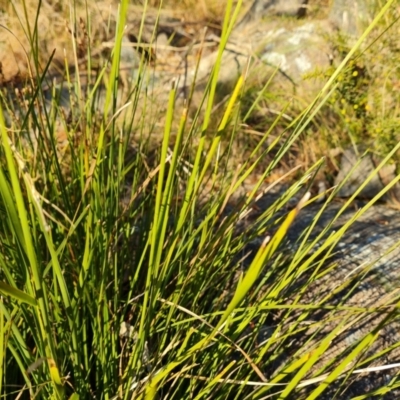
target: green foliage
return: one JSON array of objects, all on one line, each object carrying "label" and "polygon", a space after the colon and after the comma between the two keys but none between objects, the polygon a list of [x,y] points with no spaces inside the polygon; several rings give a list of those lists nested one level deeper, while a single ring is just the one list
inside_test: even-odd
[{"label": "green foliage", "polygon": [[[366,205],[341,229],[327,237],[328,227],[315,239],[309,239],[312,225],[289,255],[282,246],[288,230],[301,209],[313,201],[306,190],[323,160],[319,161],[246,226],[243,220],[252,210],[262,184],[304,132],[335,90],[334,86],[368,32],[364,35],[331,77],[317,98],[289,124],[281,136],[269,141],[272,128],[281,120],[282,111],[236,171],[229,171],[231,146],[238,136],[242,104],[244,77],[240,77],[214,130],[212,116],[223,50],[239,13],[241,2],[228,1],[216,65],[203,94],[204,115],[189,119],[187,109],[177,107],[177,86],[173,82],[165,102],[165,116],[157,135],[154,120],[160,114],[152,106],[144,56],[126,103],[120,104],[118,87],[120,58],[128,1],[121,2],[112,57],[86,86],[66,71],[65,88],[73,100],[69,116],[62,107],[62,88],[49,99],[42,83],[47,80],[38,62],[38,25],[29,27],[33,66],[31,94],[19,103],[4,99],[7,123],[0,117],[1,144],[0,151],[0,293],[0,389],[5,397],[22,396],[41,399],[107,399],[264,398],[266,394],[283,398],[307,396],[306,387],[315,383],[311,398],[316,398],[345,371],[348,361],[370,347],[380,327],[375,327],[347,353],[316,370],[333,336],[348,322],[354,322],[354,314],[349,312],[337,328],[311,346],[301,346],[293,356],[283,358],[298,335],[310,335],[303,324],[312,309],[327,309],[327,303],[301,304],[301,296],[327,268],[325,262],[350,224],[378,199]],[[251,191],[238,202],[232,196],[260,165],[264,169]],[[263,237],[261,245],[246,265],[243,259],[254,239]],[[308,194],[288,213],[288,203],[302,191]],[[85,69],[91,71],[92,50],[89,45]],[[264,330],[272,326],[269,339],[258,343]],[[311,278],[299,288],[302,276]],[[284,317],[276,324],[277,312]],[[257,100],[246,111],[255,109]],[[348,201],[335,218],[349,205]],[[333,199],[334,192],[322,209]]]},{"label": "green foliage", "polygon": [[[331,107],[341,119],[342,123],[337,129],[343,129],[348,135],[338,134],[341,144],[344,148],[349,141],[362,147],[369,146],[376,154],[383,156],[397,144],[399,139],[396,127],[399,121],[399,109],[398,82],[400,78],[400,72],[397,59],[394,55],[398,52],[398,40],[397,42],[399,9],[393,8],[390,19],[386,18],[379,21],[378,28],[370,37],[363,47],[348,64],[347,68],[339,75],[337,88],[330,100]],[[346,45],[346,39],[338,35],[333,40],[333,45],[340,56],[344,56],[350,50]],[[395,161],[398,162],[398,154]]]}]

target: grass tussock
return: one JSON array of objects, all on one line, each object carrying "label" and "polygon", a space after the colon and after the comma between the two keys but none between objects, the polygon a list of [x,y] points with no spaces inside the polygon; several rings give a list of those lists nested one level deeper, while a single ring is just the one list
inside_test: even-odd
[{"label": "grass tussock", "polygon": [[[326,82],[324,89],[302,112],[287,119],[278,132],[273,130],[288,113],[281,109],[262,136],[253,141],[243,139],[242,120],[248,109],[256,109],[257,103],[247,104],[245,74],[239,78],[228,99],[215,110],[221,55],[235,23],[241,15],[240,2],[227,1],[221,24],[219,54],[197,112],[190,114],[191,90],[185,104],[178,104],[177,83],[170,82],[161,108],[152,97],[152,83],[146,68],[152,63],[143,56],[122,98],[119,82],[124,32],[130,9],[129,1],[122,1],[114,17],[115,24],[90,24],[89,14],[79,19],[79,13],[60,2],[46,1],[36,10],[33,2],[0,3],[0,8],[17,18],[25,33],[22,37],[9,32],[30,62],[26,72],[27,84],[14,94],[4,90],[0,118],[0,272],[0,393],[6,397],[70,399],[164,399],[292,398],[318,398],[330,384],[349,376],[360,366],[382,355],[368,353],[380,328],[396,318],[392,312],[359,339],[354,348],[328,358],[329,343],[347,327],[357,326],[359,316],[369,315],[372,310],[348,310],[342,305],[331,306],[328,298],[305,305],[302,296],[335,268],[326,262],[344,233],[377,199],[370,202],[340,229],[329,234],[329,224],[315,238],[310,234],[321,213],[317,214],[294,247],[284,247],[287,232],[302,210],[317,200],[308,191],[324,160],[313,158],[301,172],[298,166],[277,174],[291,149],[305,145],[301,140],[340,86],[340,78],[368,35],[382,19],[393,1],[388,3]],[[48,78],[52,64],[42,51],[42,24],[56,37],[59,28],[56,17],[50,25],[48,6],[67,19],[66,55],[56,66],[64,69],[62,86]],[[311,330],[305,329],[311,310],[330,310],[329,319],[343,321],[326,333],[326,320],[314,322]],[[113,36],[113,50],[103,58],[97,57],[95,42],[102,39],[101,31]],[[295,176],[287,190],[272,194],[283,177]],[[199,2],[197,6],[212,14],[220,2]],[[260,194],[270,196],[264,208],[257,210]],[[239,158],[238,143],[246,146],[245,157]],[[349,206],[350,200],[339,209],[332,222]],[[320,211],[327,208],[335,196],[334,190]],[[81,71],[91,72],[87,83],[81,79]],[[98,3],[88,14],[102,11]],[[237,196],[242,186],[247,185],[245,195]],[[398,150],[396,146],[385,161]]]}]

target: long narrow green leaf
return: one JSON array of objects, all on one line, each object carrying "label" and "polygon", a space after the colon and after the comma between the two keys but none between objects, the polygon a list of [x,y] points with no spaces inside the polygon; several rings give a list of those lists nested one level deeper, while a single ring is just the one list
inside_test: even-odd
[{"label": "long narrow green leaf", "polygon": [[10,296],[21,302],[26,303],[33,306],[37,306],[37,302],[35,298],[24,292],[3,282],[0,282],[0,290],[2,293]]}]

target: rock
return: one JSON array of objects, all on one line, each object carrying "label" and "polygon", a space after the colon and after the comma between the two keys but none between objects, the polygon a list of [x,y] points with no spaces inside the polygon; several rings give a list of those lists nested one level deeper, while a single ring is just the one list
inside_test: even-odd
[{"label": "rock", "polygon": [[265,42],[260,52],[260,59],[275,68],[279,67],[295,84],[304,83],[303,77],[316,69],[316,67],[325,68],[329,66],[331,61],[329,46],[322,37],[321,32],[327,29],[322,29],[321,25],[316,22],[309,22],[291,29],[280,28],[276,30],[267,32]]},{"label": "rock", "polygon": [[341,32],[350,36],[356,36],[361,34],[370,21],[370,11],[376,0],[335,0],[332,5],[329,17],[329,19]]},{"label": "rock", "polygon": [[[282,24],[282,20],[277,16],[303,16],[308,6],[308,0],[256,0],[232,33],[223,58],[219,81],[222,86],[232,86],[247,66],[249,56],[253,59],[253,69],[258,77],[267,79],[275,68],[279,68],[280,73],[276,75],[275,82],[291,89],[296,85],[301,85],[308,94],[317,93],[322,86],[322,80],[310,79],[304,80],[305,75],[329,67],[332,63],[334,53],[326,37],[333,33],[332,26],[349,35],[358,35],[360,31],[369,20],[372,0],[355,0],[349,1],[335,0],[331,6],[328,20],[315,20],[300,24]],[[208,77],[215,63],[217,54],[213,53],[201,60],[198,76],[200,82],[204,82]],[[194,70],[189,73],[189,78],[186,82],[189,87],[195,74]],[[276,17],[266,19],[265,16]]]},{"label": "rock", "polygon": [[121,45],[120,62],[120,70],[121,76],[120,74],[122,85],[123,83],[124,88],[128,88],[133,83],[132,80],[133,76],[131,71],[139,68],[140,64],[140,55],[133,46],[133,43],[129,40],[127,36],[123,36]]},{"label": "rock", "polygon": [[[288,268],[284,274],[293,276],[269,304],[276,306],[276,311],[270,313],[271,319],[266,322],[258,341],[270,349],[260,364],[267,379],[272,379],[281,373],[286,375],[282,382],[288,382],[303,366],[313,352],[329,334],[337,330],[323,354],[318,357],[310,371],[302,380],[317,378],[330,373],[371,331],[376,335],[359,357],[348,360],[343,374],[335,379],[318,398],[323,400],[340,399],[351,399],[365,394],[365,398],[373,398],[370,393],[388,385],[391,391],[381,398],[394,399],[400,398],[398,371],[399,366],[373,372],[353,373],[353,368],[357,370],[368,368],[386,366],[398,362],[400,355],[400,322],[396,308],[399,294],[400,262],[400,212],[382,204],[373,205],[359,216],[350,226],[345,225],[367,203],[359,201],[342,210],[343,202],[334,199],[319,217],[323,204],[312,204],[302,209],[287,235],[281,254],[289,254],[287,264],[283,263],[279,268]],[[317,242],[300,257],[296,252],[303,238],[302,233],[315,223],[307,243]],[[315,388],[316,384],[295,388],[289,398],[307,399]],[[335,248],[323,247],[326,239],[343,229],[343,235],[338,238]],[[266,292],[276,288],[276,276],[273,272],[264,284]],[[285,310],[279,311],[279,307],[294,303],[300,306],[287,315]],[[269,194],[262,204],[267,208],[277,200]],[[285,372],[285,366],[297,361],[297,367]],[[271,388],[267,395],[279,392],[282,388]],[[248,251],[256,253],[259,247],[244,250],[245,255]],[[269,263],[265,270],[267,274],[273,263]],[[265,208],[258,211],[261,216]]]},{"label": "rock", "polygon": [[121,48],[120,61],[122,68],[127,68],[131,69],[138,68],[140,64],[140,57],[138,53],[134,48],[133,43],[129,40],[127,36],[122,37],[122,44]]},{"label": "rock", "polygon": [[[313,268],[299,279],[298,284],[300,288],[307,278],[319,268],[319,277],[297,301],[303,304],[319,304],[321,308],[309,313],[306,321],[315,322],[308,330],[299,335],[296,342],[293,337],[288,339],[296,343],[291,351],[299,350],[302,355],[314,349],[315,343],[305,343],[313,335],[319,340],[326,336],[340,325],[347,318],[347,322],[333,339],[324,355],[319,359],[313,369],[314,373],[323,365],[337,364],[334,359],[343,360],[371,330],[378,334],[359,358],[350,360],[345,370],[349,373],[346,384],[341,388],[340,399],[349,399],[374,391],[396,379],[399,367],[375,372],[352,374],[351,370],[356,364],[361,368],[381,366],[397,362],[400,352],[396,346],[400,341],[400,321],[393,313],[397,304],[400,256],[400,248],[396,245],[400,240],[400,217],[398,212],[383,205],[375,205],[370,208],[350,226],[340,240],[331,256],[320,265],[317,258]],[[342,205],[332,203],[317,224],[316,231],[321,231],[334,221],[324,238],[344,227],[348,220],[354,216],[355,211],[353,207],[346,210],[335,222],[334,219]],[[330,385],[325,393],[318,398],[330,400],[344,381],[344,377]],[[311,206],[309,210],[305,209],[299,219],[314,219],[319,206]],[[360,311],[352,315],[343,311],[345,307],[361,307]],[[292,238],[300,233],[303,220],[293,227]],[[399,398],[399,389],[389,392],[385,398],[392,399]],[[330,311],[323,308],[328,305],[340,305],[342,310]],[[382,354],[374,360],[363,365],[362,361],[377,354]],[[305,390],[310,393],[313,386]],[[315,252],[323,242],[315,247]],[[309,255],[304,258],[304,262],[308,259]],[[322,252],[320,260],[324,259]],[[328,372],[333,368],[328,366]]]},{"label": "rock", "polygon": [[[352,148],[344,151],[341,158],[340,165],[340,170],[334,182],[335,185],[340,185],[345,179],[350,172],[351,174],[340,189],[338,193],[338,197],[349,197],[353,195],[359,187],[363,184],[365,180],[381,162],[383,160],[369,153],[364,155],[359,163],[352,172],[351,173],[352,168],[356,165],[359,160],[361,155],[356,153],[354,149]],[[396,177],[396,166],[393,164],[389,164],[382,167],[378,173],[374,176],[358,195],[360,198],[371,199],[375,196],[389,183]],[[388,200],[388,199],[392,193],[397,197],[398,186],[382,198]]]},{"label": "rock", "polygon": [[[324,81],[313,79],[303,79],[307,74],[311,74],[317,68],[328,68],[331,62],[330,48],[320,32],[327,32],[327,27],[317,22],[308,22],[292,27],[283,28],[278,21],[264,21],[244,26],[234,31],[223,54],[218,82],[221,88],[232,88],[241,74],[246,70],[249,60],[251,65],[248,78],[254,77],[261,83],[269,78],[277,68],[278,72],[273,83],[283,88],[288,93],[294,93],[300,85],[309,95],[316,94],[321,88]],[[197,90],[202,91],[217,60],[217,51],[201,59],[198,70],[190,69],[186,80],[180,78],[180,81],[190,87],[196,75]]]},{"label": "rock", "polygon": [[240,23],[242,25],[249,23],[251,21],[257,20],[258,21],[267,16],[276,16],[299,17],[304,17],[306,14],[308,0],[255,0],[247,13]]}]

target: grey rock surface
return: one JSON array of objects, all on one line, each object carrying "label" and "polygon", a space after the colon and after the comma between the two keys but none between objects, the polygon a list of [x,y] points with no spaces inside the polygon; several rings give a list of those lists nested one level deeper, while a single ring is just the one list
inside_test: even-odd
[{"label": "grey rock surface", "polygon": [[[371,153],[362,154],[362,152],[350,147],[344,151],[341,157],[340,166],[340,170],[335,179],[335,185],[340,185],[344,182],[338,193],[339,197],[351,197],[365,181],[368,176],[378,167],[382,160]],[[384,165],[373,177],[357,196],[364,198],[371,199],[375,196],[389,183],[396,177],[396,167],[394,163]],[[397,184],[384,198],[384,200],[399,198],[399,185]]]},{"label": "grey rock surface", "polygon": [[[295,93],[299,87],[310,95],[318,93],[324,84],[323,80],[305,78],[307,74],[311,74],[318,69],[328,68],[332,61],[330,48],[322,33],[328,33],[331,26],[319,21],[304,22],[297,24],[285,26],[276,20],[265,20],[242,26],[233,32],[222,56],[221,67],[218,78],[219,86],[225,88],[232,88],[242,73],[250,66],[248,75],[250,79],[255,77],[260,84],[267,81],[272,74],[277,71],[273,84],[280,88],[287,93]],[[213,52],[202,59],[197,70],[190,68],[185,78],[180,78],[181,83],[188,86],[192,85],[195,77],[197,90],[201,92],[213,69],[217,59],[217,52]]]},{"label": "grey rock surface", "polygon": [[332,5],[329,18],[342,33],[352,36],[360,35],[371,20],[372,13],[373,9],[376,4],[376,0],[335,0]]},{"label": "grey rock surface", "polygon": [[240,23],[240,25],[246,24],[252,21],[259,20],[267,16],[278,16],[301,17],[305,16],[307,9],[308,0],[255,0],[243,19]]},{"label": "grey rock surface", "polygon": [[[334,200],[326,208],[317,221],[307,243],[317,240],[315,244],[298,262],[298,267],[308,262],[309,258],[315,257],[307,270],[300,272],[289,286],[283,289],[277,303],[282,305],[295,302],[304,306],[313,305],[313,309],[307,312],[300,310],[285,319],[285,324],[276,331],[274,327],[279,325],[280,317],[279,311],[265,331],[261,343],[282,335],[280,355],[265,372],[268,377],[275,377],[287,363],[313,352],[318,342],[337,329],[323,356],[318,359],[307,378],[315,378],[332,371],[334,366],[345,359],[370,332],[377,334],[361,357],[349,359],[343,376],[332,383],[318,398],[329,400],[334,399],[351,399],[365,394],[367,398],[373,398],[371,393],[386,385],[393,389],[380,398],[389,399],[400,398],[399,365],[379,371],[351,373],[354,366],[358,371],[368,368],[387,366],[400,362],[400,315],[397,305],[400,299],[400,212],[383,204],[374,205],[364,212],[366,202],[358,201],[343,209],[345,202],[341,200]],[[285,254],[291,254],[287,262],[291,262],[305,232],[324,206],[320,204],[312,204],[301,211],[288,233]],[[343,228],[344,232],[326,259],[328,248],[322,248],[326,239]],[[297,391],[298,398],[306,398],[317,386],[311,385]],[[273,198],[260,201],[259,207],[267,207]],[[350,226],[346,225],[357,213],[358,217]],[[310,277],[315,276],[312,284],[308,284]],[[289,373],[286,382],[290,380],[293,373]],[[348,312],[349,307],[353,309],[353,313]],[[373,356],[378,356],[373,360],[368,359]],[[334,311],[333,306],[341,308]]]},{"label": "grey rock surface", "polygon": [[330,50],[328,45],[322,38],[320,34],[324,30],[326,33],[326,28],[322,29],[321,24],[314,22],[309,22],[289,30],[281,28],[279,30],[271,31],[267,36],[269,40],[263,46],[260,51],[260,58],[268,64],[279,68],[297,83],[302,83],[304,75],[313,71],[317,66],[321,68],[330,66]]},{"label": "grey rock surface", "polygon": [[[232,86],[247,67],[249,59],[253,60],[251,69],[262,80],[271,75],[274,69],[278,68],[279,72],[275,78],[275,83],[292,91],[295,86],[299,85],[310,94],[316,94],[321,88],[323,84],[322,79],[318,82],[314,79],[304,79],[307,75],[330,66],[334,58],[334,52],[327,38],[334,33],[334,28],[348,36],[350,46],[353,36],[361,33],[370,19],[372,8],[371,4],[372,0],[358,0],[348,1],[336,0],[332,2],[328,19],[283,23],[284,19],[277,16],[292,17],[304,16],[307,9],[312,3],[305,0],[282,1],[278,0],[256,0],[245,16],[238,24],[233,32],[223,56],[219,81],[222,86]],[[215,64],[217,53],[211,53],[201,61],[197,76],[198,82],[202,83],[207,79]],[[189,70],[188,79],[180,81],[190,86],[196,74],[194,70]]]},{"label": "grey rock surface", "polygon": [[[335,357],[342,359],[371,331],[378,335],[361,359],[378,354],[382,351],[382,356],[371,362],[364,363],[363,367],[379,366],[399,362],[400,351],[395,345],[400,342],[400,316],[396,310],[396,305],[399,299],[400,282],[399,278],[400,262],[400,217],[398,211],[382,205],[372,207],[353,224],[338,243],[335,253],[328,264],[335,267],[320,278],[304,297],[303,301],[315,304],[334,304],[346,307],[361,307],[360,311],[350,318],[346,312],[333,312],[320,310],[310,314],[310,320],[319,321],[318,335],[326,335],[338,326],[345,318],[349,318],[338,334],[332,341],[323,359],[320,364],[329,362]],[[342,393],[340,398],[350,398],[370,392],[388,384],[392,378],[397,379],[398,367],[383,371],[352,375],[347,383],[348,387]],[[337,231],[350,219],[355,210],[349,210],[333,224],[332,229]],[[360,366],[360,360],[351,359],[346,370],[348,370],[357,362]],[[387,395],[394,399],[400,394],[398,390]],[[339,386],[338,382],[327,392],[332,394]],[[330,398],[329,393],[325,398]]]},{"label": "grey rock surface", "polygon": [[[233,32],[223,56],[221,72],[219,79],[221,84],[226,85],[233,84],[245,69],[250,57],[253,61],[253,67],[259,76],[267,76],[271,74],[273,68],[278,68],[281,73],[274,78],[286,86],[301,84],[308,90],[312,89],[315,94],[323,86],[321,81],[319,85],[314,82],[310,85],[308,81],[304,81],[304,76],[318,69],[327,68],[332,62],[334,52],[326,37],[332,35],[334,27],[344,34],[349,36],[349,45],[352,36],[360,34],[370,20],[373,0],[356,0],[348,1],[336,0],[332,2],[328,19],[319,21],[315,20],[288,24],[276,16],[293,17],[304,16],[307,9],[312,3],[305,0],[255,0],[252,6]],[[218,54],[213,53],[201,61],[198,76],[200,82],[209,76]],[[188,86],[192,83],[195,71],[189,72]]]}]

